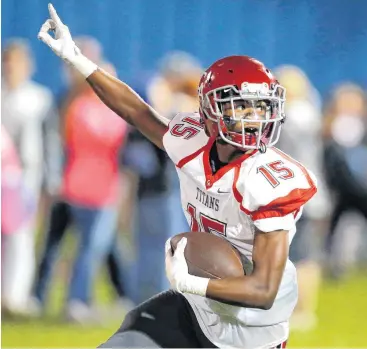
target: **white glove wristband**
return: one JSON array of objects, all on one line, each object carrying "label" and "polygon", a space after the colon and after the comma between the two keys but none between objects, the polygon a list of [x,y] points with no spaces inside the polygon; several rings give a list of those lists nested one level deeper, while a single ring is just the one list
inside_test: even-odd
[{"label": "white glove wristband", "polygon": [[191,275],[188,275],[190,276],[186,279],[185,286],[185,292],[202,296],[206,297],[206,293],[208,285],[210,279],[208,278],[204,278]]},{"label": "white glove wristband", "polygon": [[[80,50],[75,44],[72,38],[68,27],[63,24],[52,4],[49,4],[48,7],[51,19],[46,20],[42,26],[38,35],[38,38],[46,44],[60,57],[67,63],[74,67],[87,79],[92,73],[98,69],[98,66],[83,55]],[[49,33],[47,33],[51,30],[55,32],[55,38],[51,37]]]},{"label": "white glove wristband", "polygon": [[71,60],[68,60],[65,56],[65,61],[71,65],[76,69],[86,78],[88,78],[92,73],[98,69],[98,66],[82,54],[79,49],[75,46],[76,51],[77,51],[74,57],[73,56]]}]

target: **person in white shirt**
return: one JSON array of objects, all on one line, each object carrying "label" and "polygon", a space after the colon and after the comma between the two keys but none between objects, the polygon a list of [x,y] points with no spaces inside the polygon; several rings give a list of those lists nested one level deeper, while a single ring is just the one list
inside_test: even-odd
[{"label": "person in white shirt", "polygon": [[47,88],[38,84],[31,80],[34,69],[34,64],[29,46],[26,41],[19,39],[14,39],[6,44],[2,53],[2,60],[3,68],[1,106],[2,124],[13,141],[17,150],[20,159],[22,171],[23,194],[27,197],[28,207],[32,216],[27,227],[23,227],[21,232],[7,236],[4,242],[3,252],[11,256],[11,261],[4,271],[8,276],[4,285],[2,295],[3,305],[9,312],[22,313],[27,312],[27,305],[33,281],[35,265],[35,255],[34,236],[35,222],[43,175],[44,156],[43,143],[43,122],[51,115],[53,108],[53,96]]}]

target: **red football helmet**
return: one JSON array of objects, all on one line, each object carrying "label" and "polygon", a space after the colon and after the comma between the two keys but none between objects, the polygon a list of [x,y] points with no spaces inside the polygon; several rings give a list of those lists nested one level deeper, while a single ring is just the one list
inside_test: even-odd
[{"label": "red football helmet", "polygon": [[202,121],[205,125],[208,136],[213,137],[219,137],[230,144],[245,149],[258,149],[265,151],[267,146],[273,146],[279,139],[282,124],[285,119],[284,109],[285,97],[285,88],[281,86],[271,72],[260,62],[247,56],[229,56],[217,61],[206,70],[200,81],[199,87],[200,113]]}]

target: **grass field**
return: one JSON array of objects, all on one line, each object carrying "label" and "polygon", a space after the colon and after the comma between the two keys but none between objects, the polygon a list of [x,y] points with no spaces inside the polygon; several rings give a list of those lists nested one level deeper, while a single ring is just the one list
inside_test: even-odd
[{"label": "grass field", "polygon": [[[325,282],[322,288],[318,312],[319,318],[319,324],[315,330],[305,333],[292,333],[289,342],[289,348],[318,348],[322,347],[337,348],[367,348],[367,327],[366,323],[367,305],[367,273],[358,273],[350,276],[346,279],[338,282]],[[56,285],[52,297],[52,307],[49,315],[39,320],[3,320],[2,327],[2,348],[33,348],[37,347],[50,348],[80,348],[95,347],[109,337],[117,327],[122,319],[123,313],[120,320],[115,319],[103,328],[93,327],[83,328],[61,322],[56,314],[60,308],[62,294],[59,290],[61,285]],[[102,281],[97,293],[99,301],[103,303],[108,299],[109,291]]]}]

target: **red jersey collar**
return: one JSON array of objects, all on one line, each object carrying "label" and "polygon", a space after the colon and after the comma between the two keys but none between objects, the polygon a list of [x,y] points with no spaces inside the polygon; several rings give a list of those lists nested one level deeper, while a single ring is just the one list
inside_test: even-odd
[{"label": "red jersey collar", "polygon": [[234,168],[240,166],[242,162],[243,162],[247,159],[253,155],[258,151],[257,149],[251,152],[244,154],[235,160],[229,163],[221,168],[214,174],[213,173],[210,164],[210,151],[216,139],[215,137],[210,137],[208,143],[204,146],[203,155],[203,161],[205,176],[205,183],[206,189],[210,189],[214,184],[216,182],[228,172]]}]

